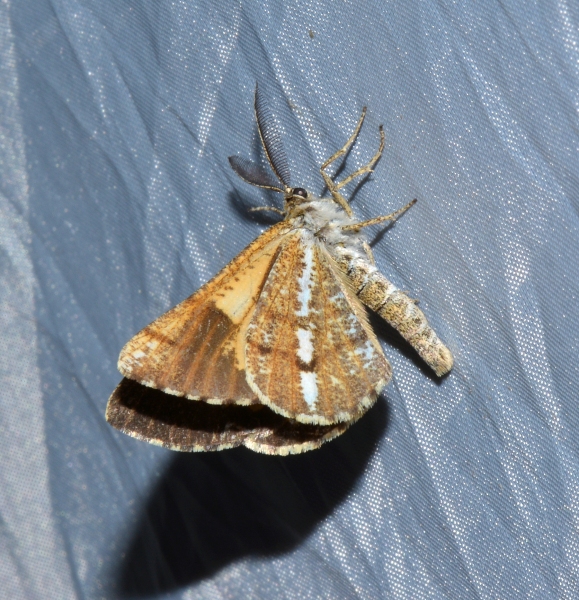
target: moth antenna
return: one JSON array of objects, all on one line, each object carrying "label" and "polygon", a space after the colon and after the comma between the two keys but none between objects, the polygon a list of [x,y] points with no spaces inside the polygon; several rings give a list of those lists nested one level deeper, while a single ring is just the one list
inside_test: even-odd
[{"label": "moth antenna", "polygon": [[287,157],[282,142],[281,136],[272,115],[263,98],[256,83],[254,106],[259,135],[268,161],[272,170],[283,185],[286,191],[290,189],[290,174]]},{"label": "moth antenna", "polygon": [[284,194],[284,190],[280,187],[270,173],[269,173],[258,164],[248,159],[238,156],[230,156],[228,159],[231,167],[240,178],[249,183],[255,186],[279,192]]}]

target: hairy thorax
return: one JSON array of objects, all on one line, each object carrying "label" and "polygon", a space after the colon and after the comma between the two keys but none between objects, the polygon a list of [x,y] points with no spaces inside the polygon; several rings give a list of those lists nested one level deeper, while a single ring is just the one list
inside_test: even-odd
[{"label": "hairy thorax", "polygon": [[295,222],[296,228],[302,228],[310,232],[314,239],[323,244],[332,257],[340,262],[345,252],[351,259],[356,258],[363,260],[367,258],[364,248],[364,237],[360,232],[353,230],[343,230],[342,227],[355,225],[358,221],[351,217],[330,198],[314,198],[297,203],[293,203],[288,206],[287,220]]}]

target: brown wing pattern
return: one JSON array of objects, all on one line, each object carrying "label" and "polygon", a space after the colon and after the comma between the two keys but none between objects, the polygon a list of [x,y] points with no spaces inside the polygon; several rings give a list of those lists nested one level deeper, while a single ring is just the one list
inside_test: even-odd
[{"label": "brown wing pattern", "polygon": [[377,394],[390,379],[391,368],[366,320],[364,307],[338,275],[329,255],[308,231],[300,230],[281,247],[264,286],[247,330],[245,366],[249,385],[263,403],[279,414],[303,423],[326,425],[354,420],[375,402]]},{"label": "brown wing pattern", "polygon": [[194,294],[146,327],[129,341],[121,351],[118,368],[125,377],[174,395],[216,404],[228,403],[249,404],[258,402],[256,395],[247,385],[245,374],[245,333],[263,285],[281,246],[290,238],[291,223],[281,222],[263,233],[215,277]]},{"label": "brown wing pattern", "polygon": [[107,405],[106,418],[111,425],[134,438],[174,450],[189,452],[216,451],[243,445],[255,451],[272,455],[283,455],[299,453],[314,449],[344,432],[352,423],[341,423],[329,426],[307,425],[282,417],[263,405],[247,407],[233,405],[217,406],[175,397],[124,378],[112,394]]}]

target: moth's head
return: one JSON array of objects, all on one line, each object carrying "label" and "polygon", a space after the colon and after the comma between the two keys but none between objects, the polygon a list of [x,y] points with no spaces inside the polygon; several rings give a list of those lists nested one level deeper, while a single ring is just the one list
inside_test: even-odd
[{"label": "moth's head", "polygon": [[311,197],[307,190],[299,187],[295,188],[291,188],[287,187],[284,193],[284,207],[286,215],[291,218],[300,213],[300,207],[305,204],[311,202]]},{"label": "moth's head", "polygon": [[[271,171],[267,171],[260,165],[250,160],[237,156],[228,157],[230,164],[234,171],[244,180],[252,185],[284,194],[284,212],[285,218],[291,218],[303,213],[302,206],[311,201],[311,197],[305,188],[291,186],[289,165],[282,143],[281,136],[256,84],[254,103],[255,113],[260,140]],[[273,208],[278,213],[280,209]]]}]

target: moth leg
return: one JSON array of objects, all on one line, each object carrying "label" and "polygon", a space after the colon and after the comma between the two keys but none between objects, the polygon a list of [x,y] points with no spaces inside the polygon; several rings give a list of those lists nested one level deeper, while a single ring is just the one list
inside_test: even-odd
[{"label": "moth leg", "polygon": [[363,107],[362,113],[354,131],[343,147],[336,152],[328,159],[324,162],[320,168],[320,172],[333,198],[346,212],[348,216],[352,216],[352,211],[347,201],[338,191],[338,190],[341,185],[336,185],[325,171],[334,161],[345,154],[356,139],[358,135],[366,115],[366,107]]},{"label": "moth leg", "polygon": [[369,260],[370,264],[375,265],[375,261],[373,253],[370,246],[366,240],[363,240],[362,243],[363,248],[365,253]]},{"label": "moth leg", "polygon": [[364,227],[365,227],[381,223],[387,221],[394,221],[418,201],[415,199],[400,209],[390,214],[374,218],[364,221],[352,224],[353,225],[346,225],[341,227],[342,231],[357,231]]},{"label": "moth leg", "polygon": [[285,212],[276,207],[270,206],[264,206],[260,207],[254,207],[249,209],[249,212],[268,211],[276,212],[277,213],[284,217],[285,217]]},{"label": "moth leg", "polygon": [[354,179],[366,173],[372,173],[372,167],[374,166],[381,156],[384,148],[385,142],[385,136],[382,125],[379,126],[380,138],[380,143],[378,151],[376,153],[368,163],[358,169],[353,173],[337,184],[335,184],[335,190],[342,188]]},{"label": "moth leg", "polygon": [[327,174],[323,171],[321,171],[323,177],[327,187],[331,194],[334,200],[344,209],[348,216],[353,216],[353,212],[346,199],[338,192],[337,188],[335,188],[334,183]]},{"label": "moth leg", "polygon": [[367,108],[363,107],[361,115],[354,131],[343,147],[336,152],[328,159],[327,159],[320,168],[323,176],[326,168],[332,163],[347,152],[348,148],[353,144],[358,135],[362,125],[365,118]]}]

